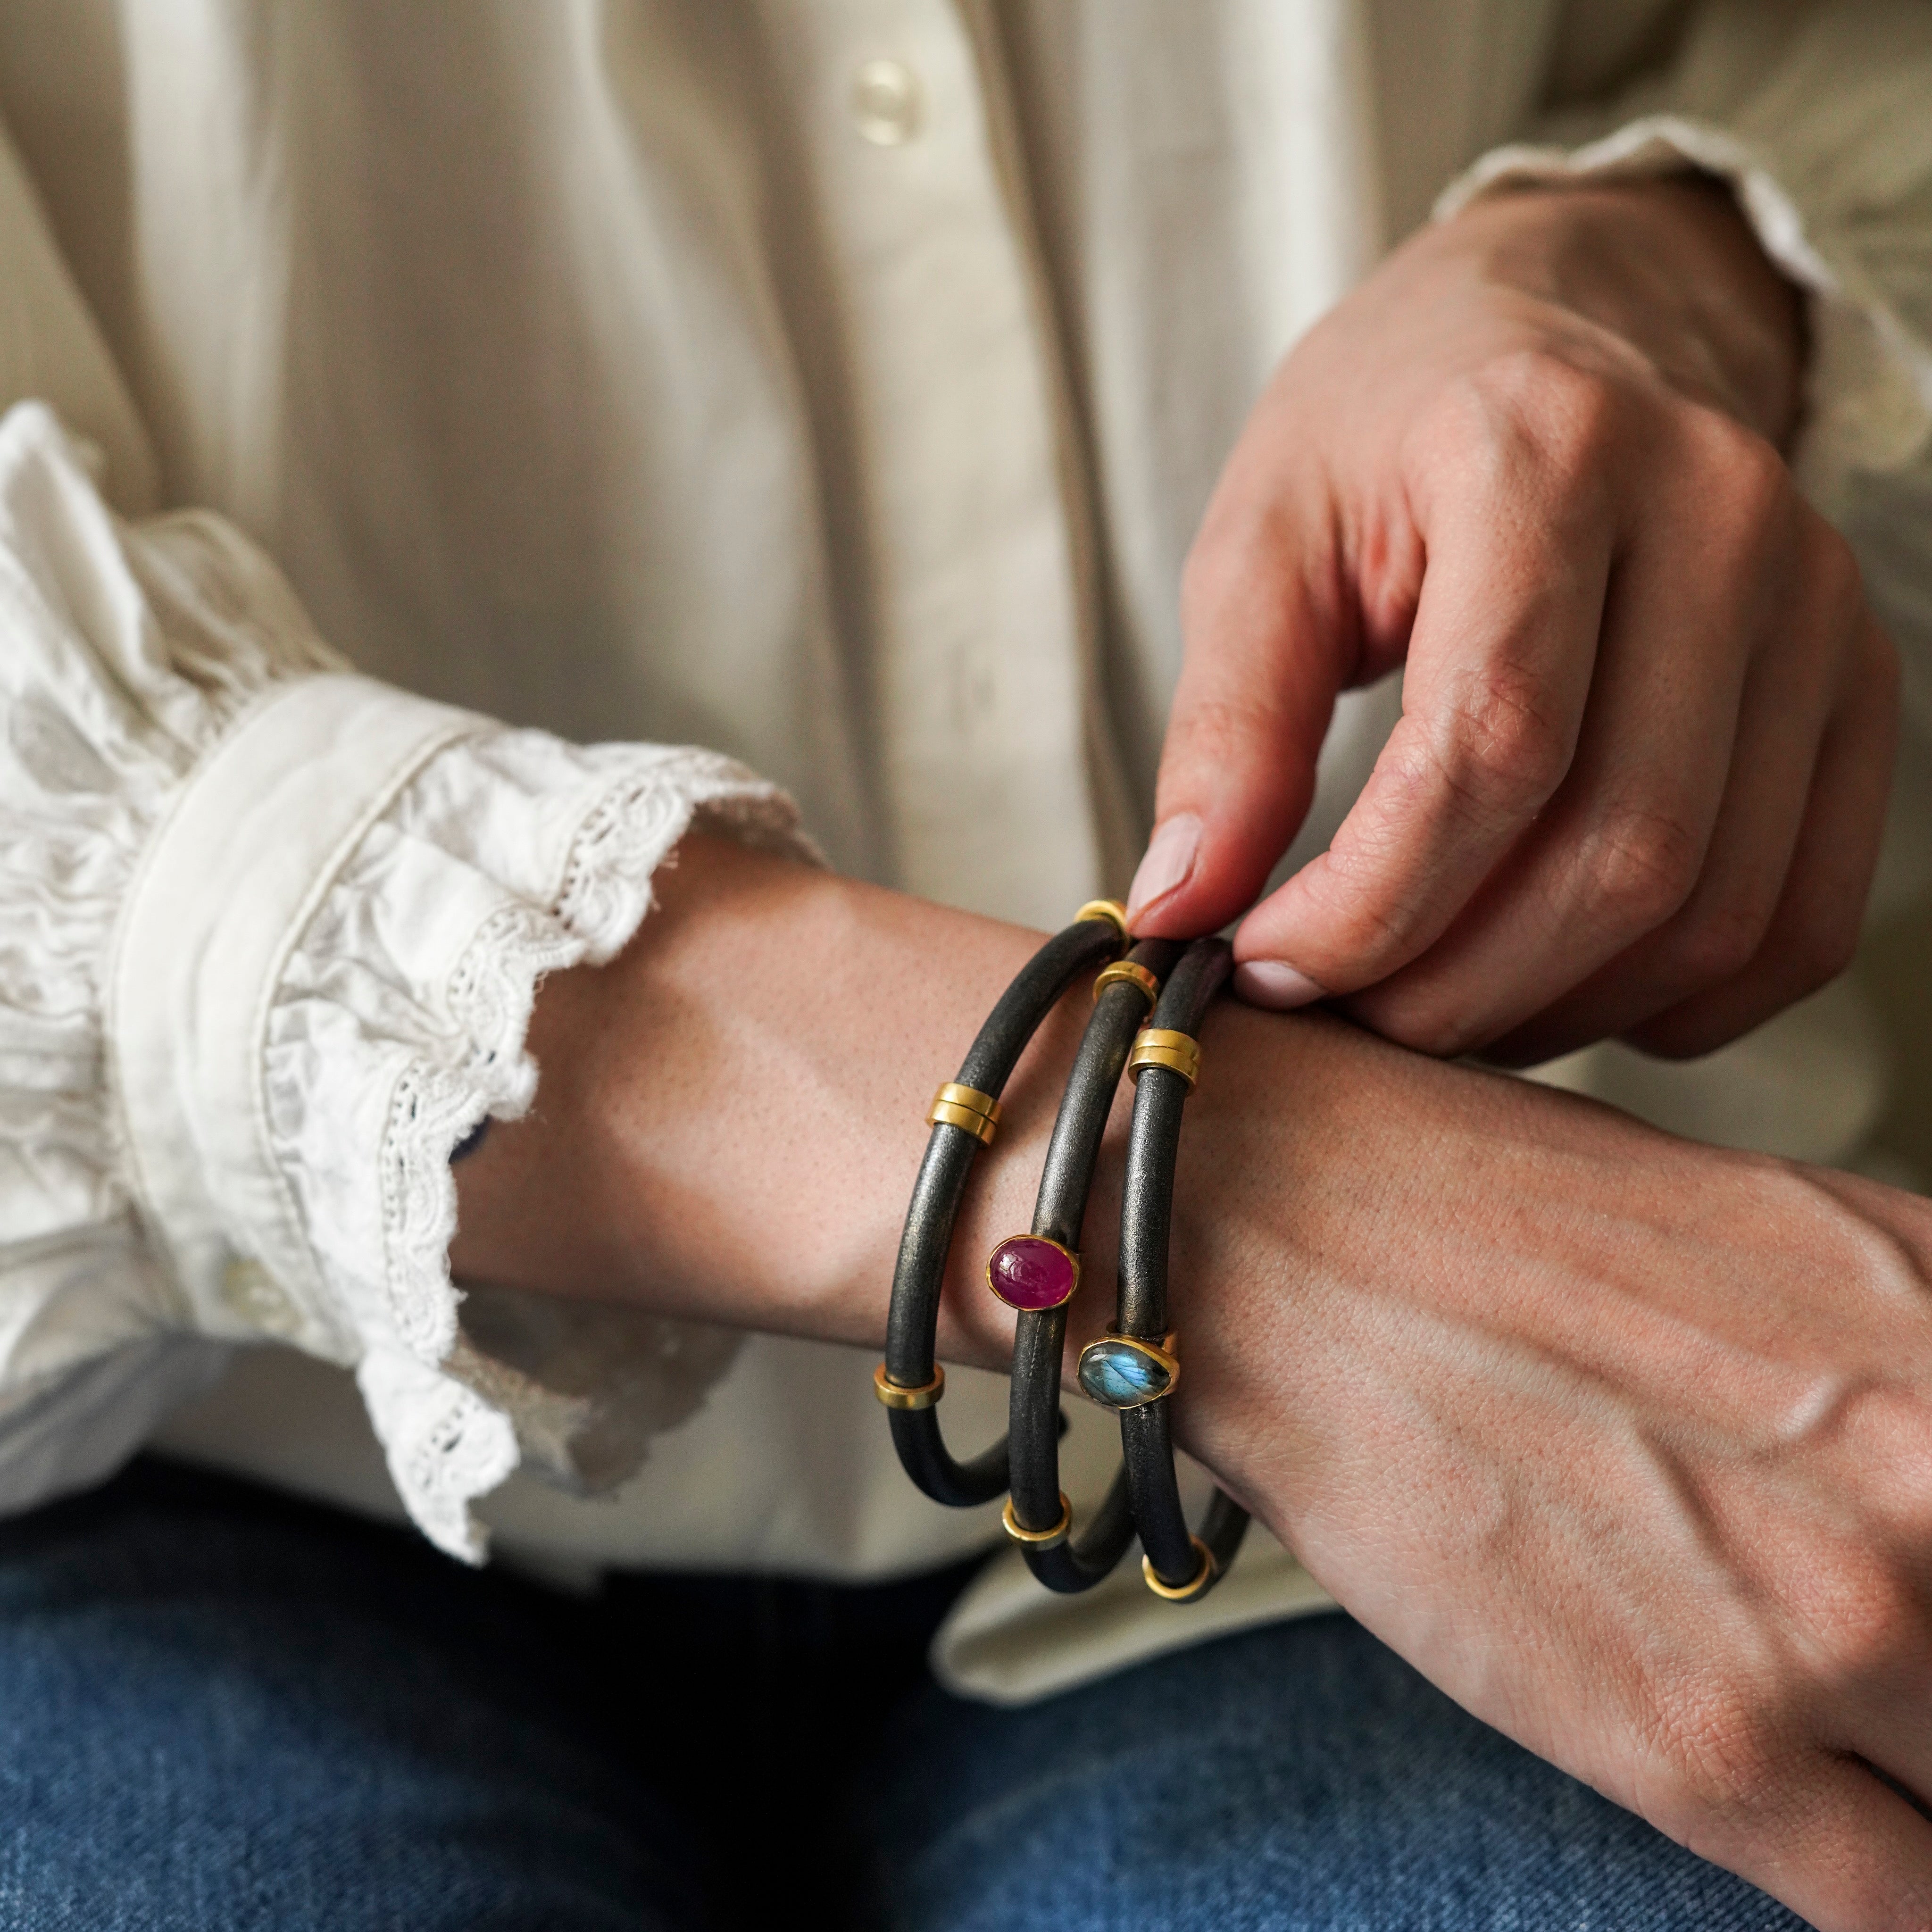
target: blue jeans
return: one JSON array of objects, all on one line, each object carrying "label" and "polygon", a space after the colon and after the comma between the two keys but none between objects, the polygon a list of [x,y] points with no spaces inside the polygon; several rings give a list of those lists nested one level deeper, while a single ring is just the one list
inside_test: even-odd
[{"label": "blue jeans", "polygon": [[1017,1713],[958,1703],[926,1678],[922,1650],[961,1574],[872,1590],[707,1579],[618,1579],[594,1602],[557,1598],[500,1574],[465,1572],[409,1537],[164,1464],[142,1462],[101,1490],[0,1528],[0,1928],[280,1932],[852,1925],[929,1932],[1278,1928],[1522,1932],[1771,1932],[1799,1921],[1468,1718],[1357,1626],[1335,1615],[1217,1641]]}]

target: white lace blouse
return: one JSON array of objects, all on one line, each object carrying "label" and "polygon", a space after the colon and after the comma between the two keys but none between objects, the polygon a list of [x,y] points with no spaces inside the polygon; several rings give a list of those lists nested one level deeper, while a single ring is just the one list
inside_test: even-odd
[{"label": "white lace blouse", "polygon": [[[699,820],[973,908],[1046,925],[1131,869],[1175,662],[1178,566],[1220,456],[1280,350],[1452,182],[1696,164],[1732,178],[1766,247],[1811,293],[1816,350],[1800,476],[1852,535],[1906,656],[1912,716],[1883,888],[1891,904],[1922,891],[1932,845],[1925,752],[1932,717],[1932,10],[1921,4],[1343,0],[766,0],[752,6],[218,9],[74,0],[0,14],[0,1507],[16,1510],[100,1478],[146,1440],[362,1508],[402,1509],[453,1555],[479,1557],[488,1527],[529,1564],[676,1563],[883,1576],[983,1545],[991,1520],[934,1510],[902,1484],[850,1352],[452,1285],[451,1149],[482,1120],[526,1108],[538,1078],[522,1041],[536,978],[619,950],[648,912],[654,870]],[[1884,1048],[1843,993],[1694,1069],[1658,1070],[1606,1050],[1556,1072],[1688,1130],[1851,1160],[1881,1104]],[[1133,1587],[1052,1601],[996,1565],[955,1615],[940,1661],[962,1688],[1020,1697],[1177,1639]],[[1380,689],[1344,704],[1298,855],[1319,848],[1371,763],[1399,696]],[[1322,1600],[1286,1552],[1259,1547],[1187,1628],[1199,1635]],[[958,1426],[998,1429],[1001,1385],[962,1374]],[[1076,1428],[1070,1487],[1105,1473],[1105,1419]]]}]

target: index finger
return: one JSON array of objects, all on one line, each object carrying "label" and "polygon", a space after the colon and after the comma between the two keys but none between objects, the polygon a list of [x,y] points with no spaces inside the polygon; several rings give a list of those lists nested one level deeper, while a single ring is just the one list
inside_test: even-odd
[{"label": "index finger", "polygon": [[1402,715],[1332,844],[1247,916],[1235,939],[1240,991],[1261,1004],[1294,1004],[1312,995],[1295,978],[1334,994],[1370,986],[1420,954],[1444,932],[1536,818],[1570,768],[1590,687],[1613,548],[1612,520],[1592,507],[1552,505],[1523,452],[1491,464],[1474,488],[1445,489],[1424,534],[1429,551],[1405,673]]}]

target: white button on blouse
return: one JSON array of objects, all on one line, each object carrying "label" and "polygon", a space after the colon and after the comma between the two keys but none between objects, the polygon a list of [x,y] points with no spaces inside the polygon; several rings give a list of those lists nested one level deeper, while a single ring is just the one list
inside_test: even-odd
[{"label": "white button on blouse", "polygon": [[896,146],[912,138],[919,130],[922,106],[918,84],[913,74],[902,63],[887,58],[868,61],[857,70],[852,89],[853,122],[862,137],[878,146]]}]

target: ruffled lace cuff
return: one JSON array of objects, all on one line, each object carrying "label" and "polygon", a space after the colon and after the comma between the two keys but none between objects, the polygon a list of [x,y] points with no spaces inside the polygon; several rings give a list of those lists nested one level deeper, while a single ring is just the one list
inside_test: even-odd
[{"label": "ruffled lace cuff", "polygon": [[1810,297],[1811,344],[1806,410],[1792,464],[1806,494],[1828,514],[1839,514],[1856,472],[1898,473],[1922,457],[1932,436],[1932,121],[1924,104],[1932,86],[1932,17],[1922,8],[1862,4],[1816,7],[1798,25],[1752,4],[1708,8],[1670,72],[1637,88],[1618,105],[1608,132],[1601,115],[1568,117],[1548,144],[1515,144],[1487,153],[1446,190],[1436,206],[1439,219],[1498,186],[1697,170],[1728,181],[1766,253]]},{"label": "ruffled lace cuff", "polygon": [[637,746],[580,748],[416,698],[350,674],[314,634],[274,567],[227,525],[204,516],[119,524],[48,412],[27,405],[0,424],[0,1507],[18,1507],[102,1472],[219,1360],[219,1342],[277,1338],[354,1367],[404,1504],[440,1546],[474,1559],[483,1545],[469,1506],[526,1456],[581,1487],[607,1484],[635,1467],[647,1434],[688,1414],[730,1353],[728,1337],[611,1310],[481,1292],[464,1306],[446,1262],[454,1216],[449,1152],[485,1116],[522,1112],[536,1082],[523,1040],[537,980],[546,970],[614,956],[649,910],[652,872],[696,820],[803,852],[788,802],[740,766],[704,752]]},{"label": "ruffled lace cuff", "polygon": [[537,1071],[523,1046],[536,982],[548,970],[613,958],[649,910],[652,873],[694,824],[804,854],[789,802],[732,761],[703,752],[644,746],[572,747],[542,733],[473,728],[420,762],[332,872],[273,979],[258,1040],[266,1161],[287,1188],[290,1242],[272,1246],[257,1221],[259,1268],[245,1270],[250,1322],[357,1365],[358,1381],[400,1493],[417,1522],[443,1548],[473,1559],[483,1545],[469,1506],[526,1459],[574,1489],[606,1488],[637,1468],[650,1436],[686,1418],[731,1358],[729,1334],[610,1306],[452,1287],[446,1258],[456,1216],[450,1152],[487,1115],[514,1118],[531,1103]]}]

